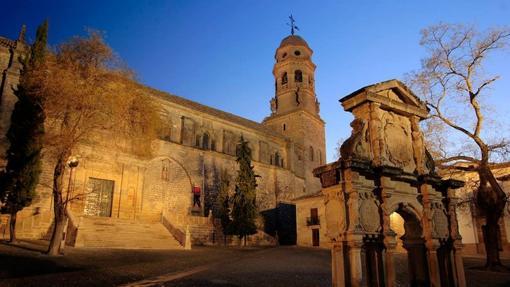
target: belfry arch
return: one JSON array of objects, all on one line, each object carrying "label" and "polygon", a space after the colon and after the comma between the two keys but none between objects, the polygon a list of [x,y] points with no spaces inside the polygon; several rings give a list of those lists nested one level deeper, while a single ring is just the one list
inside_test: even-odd
[{"label": "belfry arch", "polygon": [[436,173],[432,158],[426,150],[418,122],[427,117],[428,109],[407,87],[396,79],[362,88],[340,100],[345,110],[353,113],[352,134],[341,146],[341,157],[338,161],[314,169],[314,175],[320,178],[325,202],[326,234],[331,239],[333,287],[352,286],[396,286],[396,252],[397,240],[395,231],[391,227],[391,215],[397,212],[403,219],[405,232],[401,239],[408,258],[408,286],[466,286],[461,252],[462,246],[457,224],[455,189],[463,186],[463,182],[452,180],[444,180]]}]

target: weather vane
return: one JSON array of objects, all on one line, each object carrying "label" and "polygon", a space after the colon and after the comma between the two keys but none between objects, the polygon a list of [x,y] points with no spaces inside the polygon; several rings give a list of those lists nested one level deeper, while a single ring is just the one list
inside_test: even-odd
[{"label": "weather vane", "polygon": [[295,25],[295,21],[292,15],[292,13],[289,17],[290,21],[291,22],[286,24],[291,27],[291,34],[293,35],[295,34],[295,30],[298,30],[299,32],[299,28]]}]

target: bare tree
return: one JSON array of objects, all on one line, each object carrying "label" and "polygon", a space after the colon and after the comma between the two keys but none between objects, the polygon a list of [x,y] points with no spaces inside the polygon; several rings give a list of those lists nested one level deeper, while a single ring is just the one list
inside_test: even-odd
[{"label": "bare tree", "polygon": [[[439,24],[422,30],[421,45],[428,49],[428,56],[422,62],[422,69],[411,76],[411,87],[425,99],[431,111],[429,126],[432,134],[438,131],[437,127],[447,127],[450,132],[449,143],[455,142],[455,149],[452,149],[447,140],[428,137],[430,141],[434,141],[435,155],[441,157],[437,162],[439,167],[450,169],[464,169],[468,166],[479,175],[479,184],[474,193],[474,203],[479,214],[485,218],[483,229],[486,254],[486,268],[497,269],[501,268],[498,246],[499,221],[503,213],[508,198],[496,179],[491,169],[491,163],[497,153],[505,153],[508,148],[508,141],[502,135],[488,140],[487,111],[482,99],[489,95],[489,88],[499,77],[485,74],[484,65],[487,57],[509,45],[510,29],[494,29],[481,33],[472,27],[459,25]],[[450,136],[453,130],[462,137]]]},{"label": "bare tree", "polygon": [[69,159],[85,141],[95,138],[108,136],[111,142],[121,142],[123,148],[130,148],[129,152],[133,152],[138,155],[146,155],[150,153],[151,140],[156,138],[159,120],[158,110],[149,97],[134,80],[132,72],[124,67],[98,32],[90,32],[88,37],[75,37],[59,46],[54,52],[49,55],[45,65],[31,75],[31,80],[40,83],[41,90],[37,93],[42,98],[44,111],[46,115],[44,146],[44,157],[50,162],[53,169],[52,189],[54,213],[54,227],[48,251],[51,256],[59,253],[65,224],[68,217],[66,206],[72,198],[68,197],[63,190],[63,178]]}]

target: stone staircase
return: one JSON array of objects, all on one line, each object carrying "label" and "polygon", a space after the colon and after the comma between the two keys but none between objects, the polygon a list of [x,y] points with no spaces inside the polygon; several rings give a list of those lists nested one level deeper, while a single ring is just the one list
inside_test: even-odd
[{"label": "stone staircase", "polygon": [[143,249],[183,249],[182,245],[179,243],[161,223],[148,223],[125,219],[121,219],[105,217],[91,217],[85,216],[78,219],[77,228],[73,245],[77,247],[106,248]]}]

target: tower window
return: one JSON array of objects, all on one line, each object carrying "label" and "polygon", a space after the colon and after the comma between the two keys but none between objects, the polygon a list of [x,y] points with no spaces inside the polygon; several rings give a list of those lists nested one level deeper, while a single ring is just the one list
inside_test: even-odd
[{"label": "tower window", "polygon": [[303,80],[303,75],[301,70],[296,70],[295,73],[295,82],[302,82]]},{"label": "tower window", "polygon": [[283,53],[282,58],[285,58],[287,55],[287,53]]},{"label": "tower window", "polygon": [[310,146],[309,149],[309,160],[312,161],[314,160],[314,150],[312,146]]},{"label": "tower window", "polygon": [[297,56],[298,56],[302,53],[298,50],[297,50],[293,52],[295,53],[294,54]]},{"label": "tower window", "polygon": [[284,122],[283,127],[283,131],[287,130],[286,129],[286,124]]},{"label": "tower window", "polygon": [[282,85],[285,84],[287,84],[288,81],[287,72],[284,72],[283,77],[282,75],[282,79],[281,81]]}]

